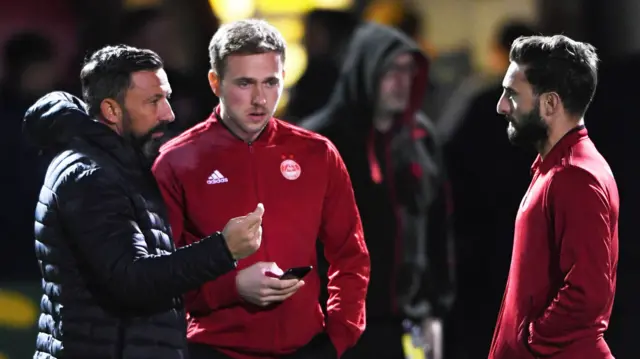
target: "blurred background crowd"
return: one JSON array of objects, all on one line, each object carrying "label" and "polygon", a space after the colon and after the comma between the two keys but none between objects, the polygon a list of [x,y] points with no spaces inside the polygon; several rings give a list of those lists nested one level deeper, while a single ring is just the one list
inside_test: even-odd
[{"label": "blurred background crowd", "polygon": [[621,198],[619,279],[614,311],[607,340],[617,358],[639,358],[640,350],[635,340],[640,314],[637,304],[640,251],[633,226],[635,214],[639,214],[638,166],[634,162],[640,146],[632,145],[638,123],[633,105],[639,94],[636,79],[640,80],[640,2],[636,0],[274,0],[23,0],[0,2],[0,169],[0,189],[4,193],[0,210],[0,358],[25,358],[33,354],[41,278],[34,255],[33,212],[46,165],[24,142],[20,133],[23,113],[38,97],[52,90],[65,90],[79,95],[79,72],[83,57],[106,44],[124,43],[154,50],[163,58],[173,89],[172,105],[177,117],[169,136],[174,136],[208,117],[217,100],[207,85],[208,41],[221,23],[249,17],[262,17],[278,28],[287,39],[286,88],[277,115],[293,124],[324,106],[331,95],[351,33],[360,20],[372,21],[398,28],[416,41],[431,60],[428,91],[423,101],[423,111],[435,124],[435,135],[444,149],[444,160],[451,187],[456,248],[456,300],[447,322],[456,327],[452,335],[458,351],[446,353],[449,359],[483,358],[487,355],[508,272],[513,239],[513,225],[517,208],[530,180],[529,168],[536,154],[512,147],[506,137],[507,122],[494,109],[502,91],[501,80],[508,63],[508,45],[520,35],[561,33],[595,45],[601,58],[600,85],[585,121],[591,137],[610,164],[617,179]]}]

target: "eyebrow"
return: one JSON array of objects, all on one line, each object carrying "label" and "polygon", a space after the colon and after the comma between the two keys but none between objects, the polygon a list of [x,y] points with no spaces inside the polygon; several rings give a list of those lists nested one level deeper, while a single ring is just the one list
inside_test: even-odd
[{"label": "eyebrow", "polygon": [[504,91],[508,94],[515,95],[519,94],[518,93],[515,89],[512,88],[507,86],[503,86]]},{"label": "eyebrow", "polygon": [[[258,82],[257,80],[258,79],[245,77],[235,78],[234,81],[235,83],[244,82],[251,83],[249,84],[254,84]],[[267,82],[278,81],[280,80],[275,76],[270,76],[263,80],[263,82]]]},{"label": "eyebrow", "polygon": [[169,91],[165,94],[166,93],[157,93],[148,98],[147,100],[150,102],[156,101],[161,99],[165,97],[170,98],[173,92]]}]

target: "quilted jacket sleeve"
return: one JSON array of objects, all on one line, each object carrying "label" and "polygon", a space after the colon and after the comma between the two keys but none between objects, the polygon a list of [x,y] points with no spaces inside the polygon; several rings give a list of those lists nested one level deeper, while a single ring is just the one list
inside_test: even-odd
[{"label": "quilted jacket sleeve", "polygon": [[214,234],[191,245],[183,247],[168,255],[153,255],[149,253],[145,239],[136,221],[131,201],[122,187],[108,177],[105,170],[98,168],[87,169],[78,167],[58,189],[56,201],[64,227],[68,234],[71,247],[76,249],[80,258],[86,262],[93,280],[116,301],[121,307],[134,309],[147,308],[154,303],[160,303],[194,289],[211,280],[235,268],[235,261],[231,257],[221,234]]}]

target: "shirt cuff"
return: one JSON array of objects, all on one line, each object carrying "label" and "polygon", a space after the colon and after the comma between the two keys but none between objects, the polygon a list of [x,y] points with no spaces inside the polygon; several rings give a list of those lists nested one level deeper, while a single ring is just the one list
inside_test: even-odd
[{"label": "shirt cuff", "polygon": [[345,328],[339,324],[337,325],[328,325],[327,330],[328,335],[337,353],[337,357],[340,358],[343,354],[350,346],[348,338],[350,337],[350,332]]}]

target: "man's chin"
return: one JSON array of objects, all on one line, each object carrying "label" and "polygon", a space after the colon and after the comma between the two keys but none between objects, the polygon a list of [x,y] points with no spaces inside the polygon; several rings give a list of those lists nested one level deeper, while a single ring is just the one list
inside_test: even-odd
[{"label": "man's chin", "polygon": [[528,143],[527,142],[524,138],[514,131],[508,131],[507,135],[510,143],[515,146],[522,147],[528,147],[532,145]]},{"label": "man's chin", "polygon": [[513,145],[522,149],[529,151],[538,151],[538,144],[545,140],[544,138],[535,140],[532,138],[528,138],[519,133],[514,129],[513,131],[509,130],[507,132],[509,142]]},{"label": "man's chin", "polygon": [[244,123],[242,130],[247,133],[254,134],[260,133],[266,126],[269,121],[271,117],[266,115],[264,115],[266,116],[259,121],[257,121],[250,119],[245,122]]},{"label": "man's chin", "polygon": [[170,138],[169,136],[163,133],[161,136],[153,136],[147,139],[140,144],[140,149],[146,158],[150,160],[154,160],[158,156],[160,149]]},{"label": "man's chin", "polygon": [[407,108],[407,104],[405,102],[399,101],[398,102],[394,102],[394,103],[389,105],[386,112],[392,115],[396,115],[401,114],[405,112]]}]

